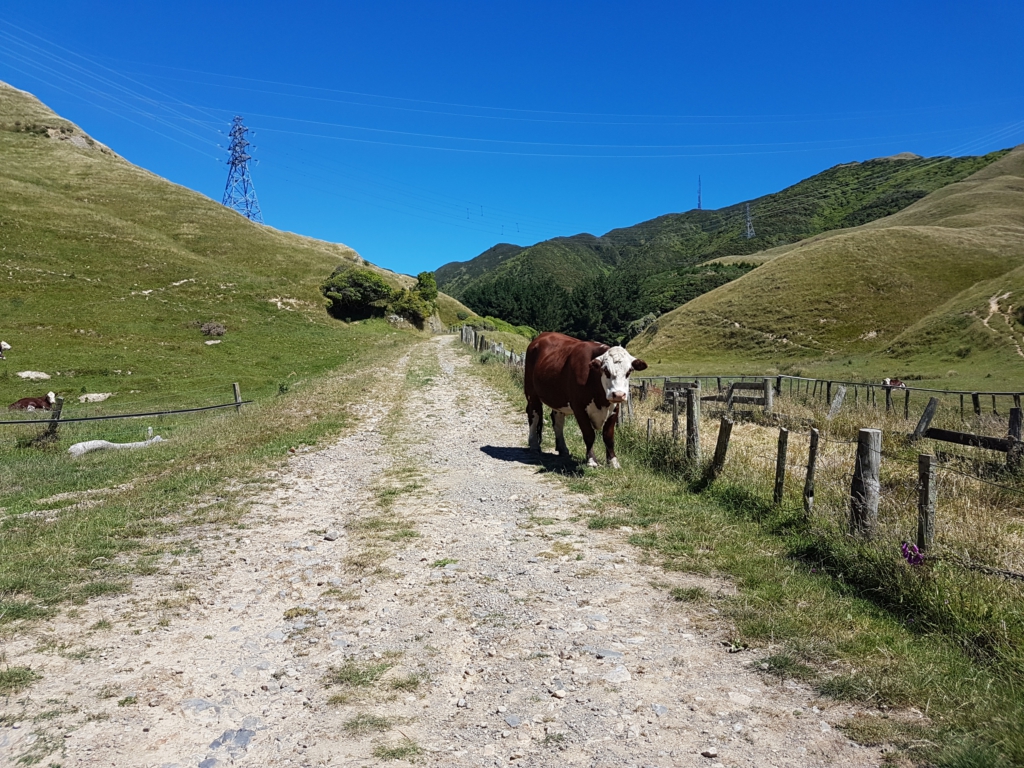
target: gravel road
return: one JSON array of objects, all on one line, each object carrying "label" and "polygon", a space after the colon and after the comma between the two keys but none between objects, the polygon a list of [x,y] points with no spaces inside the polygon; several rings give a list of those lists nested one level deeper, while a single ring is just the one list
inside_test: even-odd
[{"label": "gravel road", "polygon": [[359,408],[359,425],[328,448],[297,453],[255,501],[241,529],[211,526],[168,548],[155,575],[137,578],[131,594],[95,599],[71,614],[25,629],[5,643],[8,664],[30,666],[43,676],[27,691],[0,701],[0,766],[30,758],[45,766],[350,766],[423,764],[620,767],[717,766],[878,766],[879,750],[852,745],[835,727],[854,710],[819,698],[801,684],[773,682],[759,674],[757,652],[728,653],[727,631],[710,606],[674,602],[666,591],[673,586],[701,586],[713,592],[732,590],[728,582],[661,571],[627,543],[628,531],[588,531],[588,502],[532,461],[525,449],[526,419],[472,375],[452,336],[421,342],[393,371],[383,371]]}]

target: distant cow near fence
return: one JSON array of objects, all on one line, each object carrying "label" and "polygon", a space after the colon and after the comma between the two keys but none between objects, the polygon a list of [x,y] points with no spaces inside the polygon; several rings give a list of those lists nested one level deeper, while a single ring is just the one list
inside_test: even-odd
[{"label": "distant cow near fence", "polygon": [[22,398],[8,406],[8,410],[25,410],[29,411],[38,410],[51,410],[52,406],[55,401],[55,393],[49,392],[46,397],[26,398]]},{"label": "distant cow near fence", "polygon": [[548,332],[541,334],[530,343],[526,353],[524,384],[529,425],[529,442],[531,450],[540,451],[543,426],[543,404],[552,409],[552,420],[558,453],[563,456],[570,455],[563,434],[565,416],[571,413],[577,418],[586,446],[588,466],[598,467],[593,451],[597,431],[601,430],[606,450],[606,462],[615,469],[620,467],[614,451],[614,433],[617,410],[629,397],[629,377],[632,372],[646,370],[647,364],[631,355],[621,346],[612,347],[594,342],[582,341],[557,333]]}]

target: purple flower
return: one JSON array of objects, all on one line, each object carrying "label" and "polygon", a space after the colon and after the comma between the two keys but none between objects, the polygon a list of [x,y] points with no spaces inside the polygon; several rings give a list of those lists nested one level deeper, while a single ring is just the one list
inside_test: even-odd
[{"label": "purple flower", "polygon": [[917,546],[904,541],[901,546],[901,551],[904,558],[910,565],[914,566],[922,564],[924,561],[924,556],[919,550]]}]

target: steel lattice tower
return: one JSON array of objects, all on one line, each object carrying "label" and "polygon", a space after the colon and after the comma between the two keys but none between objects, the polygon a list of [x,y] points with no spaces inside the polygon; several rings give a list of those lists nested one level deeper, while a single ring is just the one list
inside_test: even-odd
[{"label": "steel lattice tower", "polygon": [[251,158],[247,150],[250,144],[246,137],[249,129],[245,127],[241,116],[235,116],[229,134],[231,140],[230,147],[229,172],[222,202],[227,207],[237,211],[250,220],[260,224],[264,223],[262,215],[248,167],[248,162]]},{"label": "steel lattice tower", "polygon": [[755,233],[750,213],[750,207],[748,202],[746,205],[746,228],[745,235],[747,239],[753,238],[755,235]]}]

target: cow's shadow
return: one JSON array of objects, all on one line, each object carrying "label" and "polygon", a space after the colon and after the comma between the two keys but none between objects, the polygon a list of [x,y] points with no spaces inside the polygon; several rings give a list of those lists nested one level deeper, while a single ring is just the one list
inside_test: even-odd
[{"label": "cow's shadow", "polygon": [[521,447],[484,445],[480,450],[495,460],[518,463],[540,467],[542,472],[550,472],[561,475],[578,477],[583,475],[584,463],[573,458],[564,458],[554,453],[537,453],[527,448]]}]

